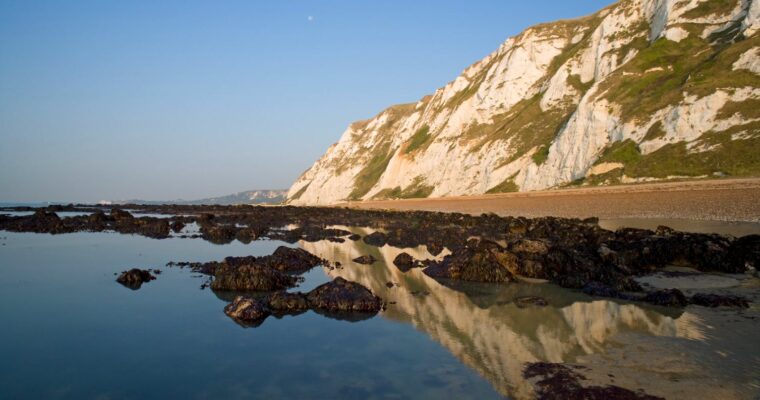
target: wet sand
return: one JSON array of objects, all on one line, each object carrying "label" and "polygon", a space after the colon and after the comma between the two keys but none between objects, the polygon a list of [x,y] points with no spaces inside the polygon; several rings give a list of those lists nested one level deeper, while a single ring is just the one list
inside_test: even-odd
[{"label": "wet sand", "polygon": [[477,214],[491,212],[504,216],[510,215],[532,217],[551,216],[577,218],[598,217],[610,227],[629,226],[648,228],[661,224],[679,225],[682,230],[706,231],[739,235],[760,233],[760,178],[676,182],[581,188],[546,191],[429,199],[418,199],[354,202],[343,204],[351,207],[364,208],[458,212]]}]

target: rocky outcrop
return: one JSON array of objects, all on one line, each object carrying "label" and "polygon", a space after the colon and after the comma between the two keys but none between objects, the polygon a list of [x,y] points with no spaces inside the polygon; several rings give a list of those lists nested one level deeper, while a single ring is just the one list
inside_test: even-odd
[{"label": "rocky outcrop", "polygon": [[573,184],[589,185],[760,173],[760,167],[753,155],[760,144],[760,116],[755,105],[760,99],[758,0],[622,0],[590,16],[534,26],[505,41],[496,51],[463,71],[455,80],[415,103],[393,106],[370,119],[351,124],[335,144],[290,187],[287,200],[293,204],[328,204],[351,200],[447,196],[548,189]]},{"label": "rocky outcrop", "polygon": [[146,283],[157,278],[148,270],[142,270],[137,268],[133,268],[127,271],[124,271],[117,277],[116,281],[124,286],[129,288],[133,290],[137,290],[141,287],[143,283]]},{"label": "rocky outcrop", "polygon": [[222,264],[215,269],[214,274],[214,278],[211,284],[211,289],[222,291],[272,291],[286,289],[295,286],[299,279],[296,277],[288,275],[268,266],[256,264],[236,265]]},{"label": "rocky outcrop", "polygon": [[474,282],[503,283],[508,283],[516,280],[513,273],[517,268],[517,259],[513,254],[506,252],[497,244],[486,240],[472,241],[466,246],[455,250],[453,254],[446,256],[440,263],[435,263],[424,270],[425,274],[431,277]]},{"label": "rocky outcrop", "polygon": [[309,292],[307,296],[308,303],[313,309],[329,312],[350,312],[377,313],[381,309],[383,304],[381,299],[373,294],[370,290],[358,283],[348,281],[339,277],[330,282],[322,285]]},{"label": "rocky outcrop", "polygon": [[370,290],[358,283],[348,281],[342,278],[337,278],[331,282],[322,285],[307,293],[290,293],[282,291],[256,298],[245,296],[238,296],[224,308],[224,313],[245,326],[258,326],[270,315],[278,316],[299,314],[309,309],[328,316],[343,319],[360,320],[374,315],[382,309],[383,301],[378,297],[372,294]]},{"label": "rocky outcrop", "polygon": [[537,362],[527,364],[522,375],[527,379],[533,380],[536,390],[536,397],[541,400],[566,399],[607,399],[630,400],[663,400],[662,398],[612,385],[602,386],[594,386],[586,385],[582,382],[586,379],[580,372],[586,368],[579,366],[554,363]]}]

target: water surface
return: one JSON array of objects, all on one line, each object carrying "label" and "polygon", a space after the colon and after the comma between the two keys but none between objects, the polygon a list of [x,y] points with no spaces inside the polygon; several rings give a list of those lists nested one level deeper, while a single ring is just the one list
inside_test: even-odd
[{"label": "water surface", "polygon": [[[306,291],[337,276],[361,283],[392,304],[375,318],[356,322],[335,320],[313,313],[268,319],[258,328],[243,328],[221,312],[230,295],[199,289],[204,280],[188,270],[162,267],[169,261],[209,261],[231,256],[270,254],[282,242],[262,241],[217,245],[198,239],[155,239],[111,233],[83,233],[56,235],[0,232],[0,312],[6,327],[0,333],[0,383],[4,398],[469,398],[531,397],[531,386],[520,376],[525,363],[534,361],[573,362],[589,366],[590,379],[675,398],[698,396],[716,398],[750,398],[758,393],[760,360],[756,345],[757,323],[734,311],[717,311],[694,307],[676,310],[592,298],[548,284],[480,285],[447,286],[425,276],[419,268],[403,273],[389,263],[402,250],[420,258],[431,257],[424,246],[412,249],[378,248],[359,242],[334,243],[327,241],[297,244],[318,256],[343,263],[341,269],[316,268],[305,275],[306,279],[297,290]],[[162,269],[158,278],[135,292],[116,283],[114,273],[133,267]],[[518,308],[513,299],[527,295],[543,296],[551,305],[544,308]],[[371,266],[358,265],[349,260],[369,253],[381,261]]]}]

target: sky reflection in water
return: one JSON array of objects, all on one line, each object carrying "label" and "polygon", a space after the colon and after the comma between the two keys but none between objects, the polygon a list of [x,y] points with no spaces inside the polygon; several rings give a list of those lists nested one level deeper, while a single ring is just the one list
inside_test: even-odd
[{"label": "sky reflection in water", "polygon": [[[695,313],[595,300],[548,284],[478,285],[450,288],[429,278],[418,269],[404,273],[387,264],[402,250],[386,246],[380,249],[357,242],[300,243],[307,251],[343,264],[343,269],[313,269],[298,290],[306,291],[338,275],[360,283],[392,303],[379,317],[355,323],[330,319],[311,312],[297,316],[267,319],[259,328],[244,329],[222,314],[225,303],[210,290],[198,290],[203,280],[190,271],[162,267],[168,261],[209,261],[231,256],[270,254],[281,242],[266,241],[219,246],[197,239],[154,239],[109,233],[81,233],[55,236],[0,232],[0,312],[7,326],[0,334],[0,386],[8,398],[30,397],[47,398],[112,397],[166,398],[171,397],[211,398],[270,397],[347,398],[496,398],[507,395],[519,398],[530,396],[530,387],[520,376],[524,363],[533,361],[605,363],[593,357],[626,350],[628,345],[661,348],[705,346],[708,341],[704,319]],[[162,275],[135,292],[116,284],[113,273],[134,267],[163,269]],[[520,309],[512,302],[517,296],[538,295],[548,299],[550,307]],[[370,267],[351,263],[349,259],[369,253],[381,261]],[[703,361],[683,362],[683,382],[690,382],[689,368],[705,368]],[[725,389],[705,393],[736,395],[740,383],[730,382]],[[430,257],[423,247],[405,250],[418,258]]]}]

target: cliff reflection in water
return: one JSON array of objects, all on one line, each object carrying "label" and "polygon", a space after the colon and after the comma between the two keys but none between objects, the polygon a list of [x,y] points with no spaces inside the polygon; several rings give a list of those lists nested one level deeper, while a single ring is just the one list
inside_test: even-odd
[{"label": "cliff reflection in water", "polygon": [[[622,304],[605,300],[593,300],[581,294],[549,284],[531,284],[489,285],[473,284],[448,287],[428,277],[419,268],[403,273],[391,263],[399,253],[406,252],[418,259],[433,258],[424,247],[405,249],[369,246],[361,241],[340,243],[321,241],[299,243],[303,248],[317,256],[342,263],[343,269],[324,270],[332,278],[339,276],[361,283],[392,304],[382,313],[383,317],[410,323],[444,346],[461,361],[485,377],[503,394],[521,398],[531,397],[533,392],[529,384],[522,377],[523,364],[537,361],[572,362],[580,356],[602,352],[615,343],[615,336],[621,333],[637,332],[650,335],[699,339],[703,337],[700,320],[691,314],[675,310],[669,315],[633,304]],[[513,299],[522,296],[539,296],[548,300],[549,306],[518,308]],[[369,253],[379,261],[372,265],[358,265],[350,260]],[[389,281],[397,285],[390,289],[386,285]]]}]

